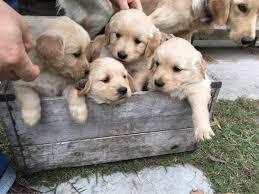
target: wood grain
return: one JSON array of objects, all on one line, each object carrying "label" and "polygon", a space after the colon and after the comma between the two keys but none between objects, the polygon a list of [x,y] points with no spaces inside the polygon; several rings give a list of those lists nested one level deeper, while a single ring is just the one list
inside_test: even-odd
[{"label": "wood grain", "polygon": [[74,141],[28,146],[24,146],[23,149],[27,171],[31,172],[60,167],[66,167],[87,165],[118,161],[146,157],[187,151],[191,151],[195,149],[195,142],[192,128],[177,130],[171,130],[155,132],[144,133],[107,137]]},{"label": "wood grain", "polygon": [[191,109],[189,105],[186,101],[173,100],[167,95],[160,93],[154,93],[148,92],[146,93],[136,94],[122,104],[113,106],[109,105],[99,105],[89,100],[87,100],[89,116],[87,123],[84,125],[79,125],[71,121],[66,102],[63,98],[55,98],[42,100],[42,118],[39,124],[34,128],[27,128],[21,120],[19,109],[16,108],[15,103],[13,103],[13,111],[11,112],[17,123],[16,130],[20,138],[20,142],[24,145],[33,145],[51,143],[55,143],[65,141],[71,141],[85,139],[138,133],[145,132],[159,131],[173,129],[180,129],[192,127]]}]

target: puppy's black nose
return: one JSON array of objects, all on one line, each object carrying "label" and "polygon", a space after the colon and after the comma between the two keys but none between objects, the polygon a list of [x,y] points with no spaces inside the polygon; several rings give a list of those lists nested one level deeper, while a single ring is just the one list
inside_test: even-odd
[{"label": "puppy's black nose", "polygon": [[242,38],[241,41],[242,45],[248,46],[252,46],[255,45],[257,38],[253,38],[248,36],[246,36]]},{"label": "puppy's black nose", "polygon": [[127,58],[129,56],[123,51],[119,51],[118,54],[117,54],[120,59],[122,59],[122,60]]},{"label": "puppy's black nose", "polygon": [[163,87],[165,84],[162,79],[157,79],[159,80],[155,80],[154,82],[157,87]]},{"label": "puppy's black nose", "polygon": [[125,87],[121,87],[117,90],[119,95],[122,96],[126,95],[127,93],[127,88]]}]

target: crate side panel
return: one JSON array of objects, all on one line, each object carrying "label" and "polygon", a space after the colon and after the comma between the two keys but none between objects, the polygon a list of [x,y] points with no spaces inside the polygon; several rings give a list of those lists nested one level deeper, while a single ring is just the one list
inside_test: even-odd
[{"label": "crate side panel", "polygon": [[99,105],[92,102],[88,102],[89,115],[88,122],[84,125],[79,125],[73,122],[70,118],[66,103],[63,98],[42,101],[42,118],[40,123],[34,128],[26,128],[20,118],[20,113],[16,108],[15,115],[17,126],[17,132],[23,145],[34,145],[50,143],[56,143],[66,141],[72,141],[92,138],[139,133],[175,129],[182,129],[192,127],[191,109],[188,103],[185,101],[172,100],[168,95],[153,92],[140,95],[135,95],[126,102],[120,105]]},{"label": "crate side panel", "polygon": [[159,155],[189,151],[195,149],[196,142],[194,138],[193,129],[189,128],[190,129],[173,130],[126,135],[92,139],[69,142],[65,142],[50,144],[27,146],[24,147],[25,160],[29,170],[32,171],[38,171],[46,169],[50,169],[60,167],[66,167],[87,165],[111,162],[139,158]]}]

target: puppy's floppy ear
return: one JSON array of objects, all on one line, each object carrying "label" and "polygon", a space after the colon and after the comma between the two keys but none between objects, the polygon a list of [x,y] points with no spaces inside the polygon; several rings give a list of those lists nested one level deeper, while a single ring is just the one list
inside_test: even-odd
[{"label": "puppy's floppy ear", "polygon": [[91,62],[98,58],[100,56],[102,48],[105,46],[105,35],[100,35],[96,37],[94,41],[91,42],[88,46],[86,51],[87,55],[87,58],[89,62]]},{"label": "puppy's floppy ear", "polygon": [[136,91],[135,88],[133,79],[131,75],[129,73],[127,77],[128,79],[129,85],[132,93],[134,93]]},{"label": "puppy's floppy ear", "polygon": [[150,72],[154,73],[157,67],[156,63],[154,59],[152,59],[149,63],[149,68]]},{"label": "puppy's floppy ear", "polygon": [[44,34],[39,37],[36,41],[36,50],[39,56],[42,58],[49,64],[56,66],[58,65],[57,61],[63,58],[64,54],[64,42],[62,37],[58,35],[54,34],[52,36],[51,32],[50,34]]},{"label": "puppy's floppy ear", "polygon": [[230,10],[231,0],[207,0],[208,2],[207,8],[209,13],[210,13],[213,24],[220,25],[225,25],[227,22],[229,15]]},{"label": "puppy's floppy ear", "polygon": [[164,42],[169,40],[170,39],[176,37],[172,34],[168,34],[163,32],[160,32],[161,36],[161,40],[160,44],[162,44]]},{"label": "puppy's floppy ear", "polygon": [[202,56],[201,56],[198,63],[199,63],[200,72],[203,79],[207,78],[206,77],[207,68],[207,64],[205,60],[204,60]]},{"label": "puppy's floppy ear", "polygon": [[105,28],[105,45],[109,45],[110,43],[110,23],[108,23]]},{"label": "puppy's floppy ear", "polygon": [[164,42],[170,39],[170,36],[168,34],[161,32],[156,32],[153,36],[153,37],[149,39],[145,50],[145,57],[147,57],[148,58],[152,56],[157,47],[158,47]]},{"label": "puppy's floppy ear", "polygon": [[84,79],[80,80],[80,81],[76,83],[76,87],[78,90],[78,96],[84,96],[88,94],[91,88],[91,80],[87,79]]}]

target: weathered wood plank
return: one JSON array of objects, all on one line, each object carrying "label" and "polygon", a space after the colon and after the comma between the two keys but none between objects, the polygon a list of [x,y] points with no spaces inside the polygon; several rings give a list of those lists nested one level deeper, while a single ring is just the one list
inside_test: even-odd
[{"label": "weathered wood plank", "polygon": [[15,96],[14,96],[13,92],[9,92],[8,89],[10,85],[10,81],[1,81],[0,84],[0,102],[12,101],[15,100]]},{"label": "weathered wood plank", "polygon": [[16,133],[16,129],[15,126],[16,126],[15,122],[12,117],[10,112],[10,108],[8,104],[8,102],[0,102],[0,120],[11,144],[14,147],[16,147],[16,149],[13,149],[14,153],[18,166],[20,169],[24,169],[25,168],[24,157],[22,151],[22,146],[19,141],[19,138]]},{"label": "weathered wood plank", "polygon": [[[167,95],[160,93],[148,93],[133,95],[127,102],[120,105],[113,106],[107,105],[98,105],[91,101],[87,100],[89,112],[89,116],[87,124],[83,125],[79,125],[73,122],[70,118],[66,103],[63,97],[49,98],[42,98],[42,119],[38,126],[34,128],[28,128],[23,124],[19,110],[14,102],[9,102],[9,105],[12,110],[12,116],[16,123],[17,134],[22,145],[33,145],[49,143],[55,143],[65,141],[72,141],[76,140],[126,134],[157,131],[192,127],[191,110],[189,104],[185,101],[173,100]],[[217,78],[210,73],[210,75],[212,82],[212,100],[215,93],[221,86],[221,82],[217,80]],[[212,106],[210,102],[209,108]],[[6,122],[8,123],[8,118]]]},{"label": "weathered wood plank", "polygon": [[112,136],[155,131],[175,129],[180,129],[192,127],[191,109],[189,105],[186,101],[172,100],[169,95],[158,93],[148,92],[143,94],[136,94],[122,104],[114,106],[108,105],[99,105],[87,99],[88,104],[89,114],[88,122],[84,125],[79,125],[73,122],[70,117],[65,100],[62,98],[55,98],[42,100],[42,118],[40,123],[34,128],[27,128],[21,120],[20,113],[13,102],[13,109],[12,114],[16,122],[16,128],[21,144],[26,145],[32,145],[70,141],[92,138]]},{"label": "weathered wood plank", "polygon": [[0,95],[5,93],[5,81],[0,81]]},{"label": "weathered wood plank", "polygon": [[192,129],[185,129],[183,130],[172,130],[156,132],[145,133],[116,136],[92,139],[82,140],[70,142],[65,142],[32,146],[24,146],[24,153],[26,166],[29,171],[37,171],[59,167],[78,166],[111,162],[136,158],[153,156],[186,151],[190,151],[195,149],[195,141]]}]

